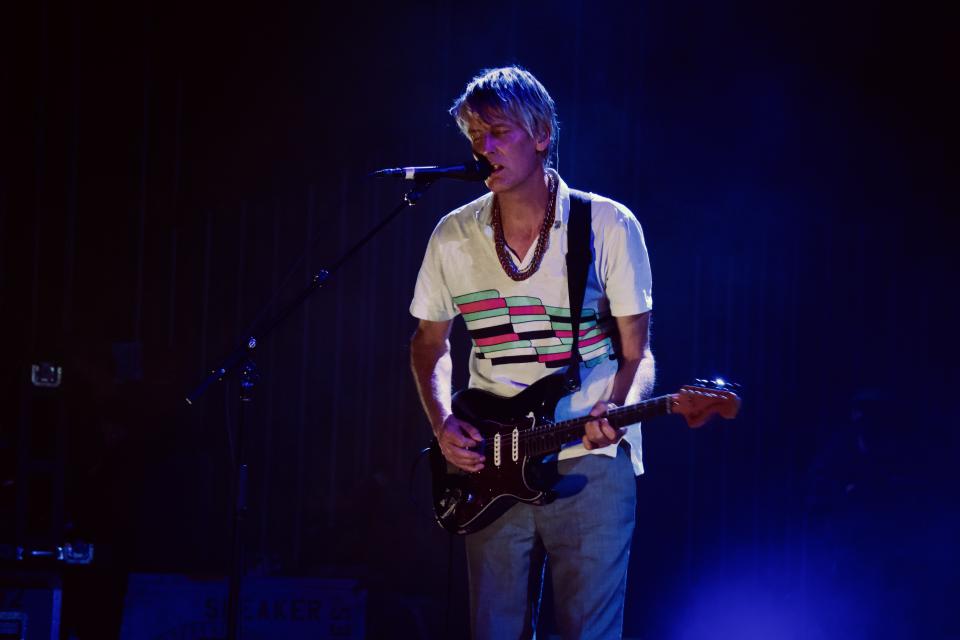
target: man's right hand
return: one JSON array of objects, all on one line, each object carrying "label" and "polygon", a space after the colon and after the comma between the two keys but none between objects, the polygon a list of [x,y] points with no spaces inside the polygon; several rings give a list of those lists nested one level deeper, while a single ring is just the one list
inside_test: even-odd
[{"label": "man's right hand", "polygon": [[481,470],[484,466],[485,457],[482,452],[483,446],[483,438],[479,431],[467,422],[461,421],[451,413],[444,421],[436,435],[441,451],[445,459],[458,468],[467,472],[476,472]]}]

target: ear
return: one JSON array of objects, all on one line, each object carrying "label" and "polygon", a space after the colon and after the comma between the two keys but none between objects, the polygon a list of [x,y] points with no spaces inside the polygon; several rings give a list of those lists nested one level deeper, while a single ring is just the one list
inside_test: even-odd
[{"label": "ear", "polygon": [[552,136],[550,129],[549,128],[544,131],[537,134],[535,141],[535,147],[538,152],[543,152],[549,148]]}]

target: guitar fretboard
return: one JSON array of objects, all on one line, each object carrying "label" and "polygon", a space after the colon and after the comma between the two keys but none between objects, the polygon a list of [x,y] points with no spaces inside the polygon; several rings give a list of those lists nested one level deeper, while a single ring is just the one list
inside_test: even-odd
[{"label": "guitar fretboard", "polygon": [[[534,427],[520,433],[520,445],[525,454],[529,456],[543,455],[558,451],[567,443],[581,439],[585,432],[585,424],[597,418],[588,415],[582,417]],[[617,408],[607,413],[605,417],[614,429],[670,413],[673,399],[672,395],[664,395],[635,404]]]}]

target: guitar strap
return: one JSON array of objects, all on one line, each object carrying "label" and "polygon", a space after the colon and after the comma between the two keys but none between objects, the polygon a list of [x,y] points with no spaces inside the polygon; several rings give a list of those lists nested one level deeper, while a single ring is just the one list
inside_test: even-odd
[{"label": "guitar strap", "polygon": [[584,192],[570,189],[570,207],[567,234],[567,250],[566,259],[572,334],[571,360],[566,373],[566,386],[569,393],[580,390],[580,363],[582,359],[579,350],[579,329],[588,272],[593,262],[591,235],[591,200]]}]

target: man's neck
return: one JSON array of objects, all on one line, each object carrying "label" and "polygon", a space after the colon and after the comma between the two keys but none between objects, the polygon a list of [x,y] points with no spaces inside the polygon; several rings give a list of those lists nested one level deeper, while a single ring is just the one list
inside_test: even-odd
[{"label": "man's neck", "polygon": [[531,178],[508,192],[501,193],[497,195],[500,207],[502,221],[506,229],[527,230],[538,229],[544,218],[548,202],[549,192],[546,171],[537,171]]}]

